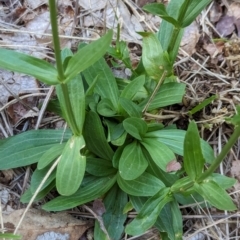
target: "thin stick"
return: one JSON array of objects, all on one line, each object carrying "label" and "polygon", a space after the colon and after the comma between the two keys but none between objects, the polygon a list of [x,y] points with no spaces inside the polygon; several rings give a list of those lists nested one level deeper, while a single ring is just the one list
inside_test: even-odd
[{"label": "thin stick", "polygon": [[85,205],[83,205],[84,208],[92,214],[99,223],[101,229],[105,234],[106,235],[108,240],[112,240],[111,239],[104,225],[102,217],[96,214],[92,209]]},{"label": "thin stick", "polygon": [[57,165],[60,160],[61,156],[54,162],[54,163],[49,170],[38,187],[31,199],[26,208],[20,219],[20,221],[19,221],[13,234],[16,234],[19,229],[19,228],[22,223],[25,216],[27,212],[30,208],[33,202],[37,195],[40,191],[42,187],[46,181]]},{"label": "thin stick", "polygon": [[167,73],[167,71],[164,71],[158,83],[149,99],[143,110],[142,111],[144,115],[146,111],[147,113],[148,108],[156,94],[158,90],[162,84],[164,80]]}]

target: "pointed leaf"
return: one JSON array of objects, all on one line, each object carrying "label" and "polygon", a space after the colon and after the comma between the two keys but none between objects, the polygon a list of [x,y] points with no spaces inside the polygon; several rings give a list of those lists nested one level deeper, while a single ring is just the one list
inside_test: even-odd
[{"label": "pointed leaf", "polygon": [[105,98],[106,99],[103,99],[98,103],[97,108],[97,112],[101,115],[107,117],[111,117],[116,115],[116,110],[115,112],[114,107],[111,101],[110,100]]},{"label": "pointed leaf", "polygon": [[[181,103],[182,101],[183,95],[184,97],[186,85],[182,83],[178,83],[172,82],[171,83],[167,83],[162,85],[152,101],[148,108],[148,111],[150,111],[167,106],[169,106],[177,103]],[[145,99],[147,100],[141,102],[139,105],[143,108],[146,104],[148,99]]]},{"label": "pointed leaf", "polygon": [[113,151],[107,142],[102,124],[98,114],[90,110],[86,116],[86,118],[84,128],[84,136],[86,143],[87,148],[92,152],[101,158],[109,160],[112,160],[114,153]]},{"label": "pointed leaf", "polygon": [[170,16],[169,16],[167,12],[164,4],[158,3],[151,3],[153,4],[148,4],[143,7],[143,10],[147,11],[152,14],[155,15],[159,16],[160,17],[168,22],[172,24],[176,27],[179,27],[179,24],[177,20]]},{"label": "pointed leaf", "polygon": [[90,176],[84,180],[83,181],[81,186],[77,192],[70,196],[62,196],[58,197],[44,205],[43,209],[47,211],[60,211],[73,208],[80,205],[91,201],[100,197],[106,193],[113,185],[116,181],[116,175],[109,175],[111,176],[103,177],[102,178]]},{"label": "pointed leaf", "polygon": [[[47,196],[48,193],[54,188],[55,188],[55,181],[52,181],[48,186],[38,193],[36,197],[34,198],[34,202],[36,202],[42,199]],[[32,192],[30,188],[29,189],[25,191],[23,195],[21,196],[20,201],[23,203],[29,203],[33,196],[35,192]]]},{"label": "pointed leaf", "polygon": [[189,125],[188,128],[184,141],[184,159],[183,164],[184,162],[184,168],[189,177],[194,180],[196,179],[202,174],[205,160],[204,161],[203,155],[201,150],[200,139],[196,123],[192,121]]},{"label": "pointed leaf", "polygon": [[146,133],[148,128],[147,125],[147,123],[143,120],[139,118],[134,117],[128,118],[123,121],[123,126],[126,131],[135,138],[139,140],[142,140],[142,136],[143,138]]},{"label": "pointed leaf", "polygon": [[78,75],[67,84],[69,92],[69,96],[72,109],[74,117],[75,118],[77,127],[78,127],[79,133],[80,135],[82,132],[83,126],[85,118],[85,97],[84,88],[82,80],[81,75]]},{"label": "pointed leaf", "polygon": [[166,145],[159,142],[152,138],[144,138],[142,142],[141,143],[145,148],[147,150],[151,157],[158,167],[159,167],[164,171],[166,171],[167,165],[168,163],[176,158],[174,154]]},{"label": "pointed leaf", "polygon": [[[33,174],[31,178],[31,182],[30,187],[32,193],[35,193],[36,189],[37,189],[44,178],[49,170],[48,166],[47,168],[40,170],[36,169]],[[44,189],[51,184],[56,177],[56,168],[50,175],[41,188],[41,190],[40,191]]]},{"label": "pointed leaf", "polygon": [[19,167],[28,165],[37,162],[40,157],[48,150],[55,145],[59,145],[60,142],[66,142],[71,135],[71,132],[69,131],[64,132],[64,130],[34,130],[28,131],[23,133],[0,141],[1,148],[0,149],[0,168],[1,170]]},{"label": "pointed leaf", "polygon": [[[151,138],[156,138],[156,140],[166,145],[175,153],[181,156],[183,156],[183,150],[184,140],[186,133],[187,132],[182,130],[176,129],[162,129],[164,130],[155,131],[146,133],[146,137]],[[211,163],[215,159],[213,150],[209,144],[201,138],[200,142],[203,155],[206,160],[207,163]]]},{"label": "pointed leaf", "polygon": [[127,234],[132,235],[140,235],[144,233],[151,227],[154,225],[162,209],[165,205],[167,203],[173,200],[171,196],[170,194],[169,196],[169,188],[163,188],[152,197],[147,200],[141,209],[137,216],[131,223],[127,225],[126,230],[125,230]]},{"label": "pointed leaf", "polygon": [[195,183],[194,186],[195,191],[197,192],[204,197],[205,201],[206,200],[212,205],[217,208],[221,210],[227,210],[232,211],[237,209],[233,202],[231,198],[226,192],[226,191],[219,186],[216,182],[206,180],[208,181],[205,181],[200,184]]},{"label": "pointed leaf", "polygon": [[99,94],[103,100],[105,98],[110,99],[116,111],[118,108],[118,101],[119,93],[117,84],[114,76],[110,68],[106,62],[102,57],[100,60],[95,63],[95,64],[88,68],[83,72],[83,74],[89,86],[93,83],[94,80],[97,76],[98,79],[95,86],[94,92]]},{"label": "pointed leaf", "polygon": [[131,180],[135,179],[141,175],[144,172],[148,165],[147,161],[144,155],[143,154],[140,144],[136,141],[135,141],[125,146],[125,147],[121,156],[119,164],[119,172],[122,178],[126,180]]},{"label": "pointed leaf", "polygon": [[[173,31],[177,29],[170,23],[164,20],[161,23],[159,32],[158,33],[158,38],[161,44],[162,44],[163,50],[167,50],[171,41],[173,32]],[[168,4],[166,10],[167,8],[167,12],[169,15],[170,16],[174,18],[179,15],[179,10],[181,7],[181,5],[186,1],[184,0],[171,0]],[[178,53],[179,48],[183,33],[184,32],[182,28],[176,38],[176,39],[173,50],[171,48],[170,57],[171,61],[174,63],[176,57]]]},{"label": "pointed leaf", "polygon": [[47,166],[59,156],[60,156],[65,146],[65,143],[61,144],[57,144],[52,147],[43,154],[40,158],[38,162],[37,168],[40,170],[46,167]]},{"label": "pointed leaf", "polygon": [[168,75],[172,73],[172,66],[169,60],[167,52],[164,52],[160,43],[155,34],[151,33],[144,33],[143,43],[142,58],[143,64],[146,71],[149,76],[157,81],[159,81],[165,71],[166,71]]},{"label": "pointed leaf", "polygon": [[120,110],[122,114],[122,115],[128,117],[128,116],[132,117],[136,117],[141,118],[142,116],[141,108],[136,104],[132,101],[128,99],[122,98],[120,98],[119,101],[120,106],[121,106]]},{"label": "pointed leaf", "polygon": [[206,179],[207,180],[211,180],[217,183],[221,188],[226,189],[230,188],[231,187],[235,184],[237,180],[235,178],[231,178],[221,174],[215,173],[214,172],[211,176]]},{"label": "pointed leaf", "polygon": [[69,61],[67,67],[65,71],[65,78],[66,76],[65,82],[68,82],[78,74],[92,65],[102,57],[106,52],[111,42],[113,32],[110,30],[106,35],[88,45],[87,45],[80,49],[78,51]]},{"label": "pointed leaf", "polygon": [[122,179],[120,175],[118,173],[117,181],[121,189],[125,192],[131,195],[136,196],[152,196],[162,188],[164,187],[164,185],[162,181],[150,174],[146,172],[145,171],[142,175],[137,178],[133,180],[126,180]]},{"label": "pointed leaf", "polygon": [[145,77],[144,75],[140,75],[140,76],[131,81],[123,90],[121,93],[120,97],[125,98],[131,100],[132,100],[137,93],[143,86],[145,82]]},{"label": "pointed leaf", "polygon": [[[181,27],[184,28],[191,24],[201,12],[207,5],[211,3],[212,0],[200,0],[202,1],[196,0],[192,0],[189,5],[185,14],[184,19],[182,19],[182,22]],[[181,9],[180,10],[181,12]]]},{"label": "pointed leaf", "polygon": [[1,48],[0,51],[0,68],[3,68],[12,71],[26,74],[32,76],[49,85],[54,85],[59,84],[58,75],[57,70],[49,63],[45,61],[25,54]]},{"label": "pointed leaf", "polygon": [[99,176],[101,177],[111,175],[117,172],[117,171],[114,167],[113,169],[112,163],[108,160],[97,158],[87,157],[86,170],[89,173],[95,176]]},{"label": "pointed leaf", "polygon": [[[124,207],[127,203],[128,197],[127,199],[127,194],[125,193],[115,184],[107,194],[103,202],[106,209],[106,211],[103,215],[103,222],[106,229],[111,239],[121,239],[121,236],[124,230],[124,222],[125,222],[127,218],[127,214],[123,214],[123,211]],[[105,236],[103,232],[100,228],[98,221],[95,221],[94,235],[94,239],[103,240]]]},{"label": "pointed leaf", "polygon": [[60,194],[63,195],[68,196],[74,194],[78,189],[82,181],[85,171],[86,161],[86,157],[80,154],[80,150],[84,147],[85,147],[85,143],[83,137],[81,136],[72,136],[74,137],[70,138],[66,145],[60,158],[60,160],[57,167],[56,184],[57,189]]}]

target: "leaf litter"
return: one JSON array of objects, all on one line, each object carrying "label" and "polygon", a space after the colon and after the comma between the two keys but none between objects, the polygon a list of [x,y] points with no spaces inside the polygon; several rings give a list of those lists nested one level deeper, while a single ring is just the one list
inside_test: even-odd
[{"label": "leaf litter", "polygon": [[[172,112],[186,112],[211,95],[218,94],[219,98],[206,107],[194,118],[201,128],[201,135],[211,143],[216,150],[216,156],[220,140],[220,145],[225,142],[224,138],[218,138],[223,135],[226,139],[233,130],[225,121],[225,118],[234,115],[236,105],[240,103],[239,86],[239,62],[240,56],[238,51],[240,31],[240,10],[239,1],[223,0],[213,2],[195,22],[185,30],[185,35],[181,44],[182,50],[178,57],[175,68],[181,81],[185,82],[188,87],[184,104],[176,109],[168,109]],[[108,28],[116,29],[119,22],[121,27],[121,38],[129,43],[132,60],[138,62],[141,54],[137,53],[141,50],[141,37],[135,31],[155,31],[161,23],[161,19],[152,16],[141,11],[141,7],[146,3],[155,1],[139,0],[133,1],[79,0],[77,5],[75,1],[58,1],[61,42],[62,47],[67,46],[76,49],[78,42],[84,40],[93,40],[97,38]],[[0,8],[4,10],[0,15],[0,42],[2,46],[16,49],[18,51],[29,53],[43,59],[53,60],[50,31],[49,16],[45,0],[26,0],[21,2],[1,1]],[[18,101],[17,105],[10,104],[6,112],[0,116],[5,118],[0,123],[4,125],[6,135],[11,135],[11,126],[15,124],[20,120],[27,121],[31,116],[25,106],[15,97],[21,97],[25,94],[44,92],[46,96],[48,86],[38,86],[37,81],[26,76],[20,76],[16,74],[2,71],[1,76],[5,84],[0,84],[0,102],[4,109],[12,98]],[[229,221],[220,228],[216,227],[220,213],[210,209],[210,213],[206,214],[201,208],[190,208],[182,206],[184,213],[183,218],[190,217],[187,221],[184,220],[185,228],[189,230],[185,233],[186,237],[195,232],[198,238],[191,238],[197,240],[206,237],[210,239],[221,239],[223,235],[230,237],[240,235],[237,231],[231,233],[229,229],[237,229],[237,225]],[[238,164],[239,149],[236,145],[229,155],[225,162],[222,170],[224,175],[234,176],[240,181],[239,177]],[[8,186],[2,194],[9,197],[7,201],[13,201],[13,196],[7,189],[13,191],[18,195],[22,193],[23,178],[21,177],[17,184],[10,177],[6,183],[0,178],[1,182]],[[165,124],[176,123],[179,128],[186,126],[188,121],[187,115],[183,115],[179,120],[165,120]],[[19,214],[19,204],[8,205],[5,198],[1,202],[6,204],[5,209],[10,207],[16,215]],[[45,216],[45,222],[49,225],[58,215]],[[14,170],[14,177],[25,175],[24,169]],[[40,211],[32,209],[36,219],[42,215]],[[47,228],[41,234],[48,234],[47,240],[53,229]],[[170,171],[176,170],[173,162],[173,166],[168,166]],[[234,200],[238,202],[238,193],[234,193]],[[31,108],[40,106],[28,103]],[[49,118],[48,112],[46,113],[43,120]],[[229,212],[222,218],[231,217]],[[13,115],[14,112],[21,115],[17,117]],[[36,99],[41,102],[40,94]],[[67,232],[63,227],[63,235]],[[34,229],[30,227],[26,232]],[[6,184],[9,181],[15,184]],[[102,211],[101,204],[98,208]],[[56,127],[56,123],[50,127]],[[38,207],[35,203],[32,207]],[[210,221],[204,221],[207,217]],[[176,169],[181,167],[177,164]],[[153,230],[152,235],[156,236]],[[12,224],[16,224],[15,219]]]}]

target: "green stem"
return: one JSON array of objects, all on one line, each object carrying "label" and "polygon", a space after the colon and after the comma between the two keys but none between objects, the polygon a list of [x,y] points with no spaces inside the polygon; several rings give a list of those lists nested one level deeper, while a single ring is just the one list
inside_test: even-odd
[{"label": "green stem", "polygon": [[63,82],[64,78],[65,80],[63,65],[62,66],[61,51],[59,38],[58,31],[57,16],[56,5],[55,0],[49,0],[50,16],[52,30],[53,40],[55,55],[56,63],[57,67],[58,75],[60,82]]},{"label": "green stem", "polygon": [[69,96],[68,88],[66,84],[65,83],[61,83],[63,84],[60,84],[62,92],[63,92],[64,106],[65,111],[66,110],[67,120],[69,125],[71,129],[75,136],[80,134],[80,131],[77,126],[74,115],[73,113],[71,104]]},{"label": "green stem", "polygon": [[52,31],[54,48],[56,63],[58,73],[58,77],[60,82],[61,89],[63,93],[63,104],[64,106],[62,110],[66,112],[66,120],[68,123],[74,134],[76,135],[80,134],[80,132],[77,126],[75,118],[73,112],[69,96],[68,88],[66,84],[62,83],[65,79],[64,72],[61,55],[61,51],[59,37],[58,33],[57,14],[56,5],[55,0],[49,0],[50,16]]},{"label": "green stem", "polygon": [[[167,50],[170,56],[173,54],[171,54],[173,50],[177,40],[180,32],[183,29],[180,27],[182,24],[182,22],[184,18],[186,13],[189,6],[189,4],[191,0],[185,0],[185,1],[181,7],[179,11],[179,15],[177,19],[178,23],[179,23],[179,27],[174,27],[173,30],[170,42],[168,46],[168,48]],[[174,58],[173,62],[175,60]]]},{"label": "green stem", "polygon": [[197,182],[201,182],[209,176],[218,168],[220,164],[231,149],[235,143],[238,139],[240,135],[240,126],[237,126],[234,131],[230,138],[220,153],[208,169],[202,174],[201,175],[197,180]]}]

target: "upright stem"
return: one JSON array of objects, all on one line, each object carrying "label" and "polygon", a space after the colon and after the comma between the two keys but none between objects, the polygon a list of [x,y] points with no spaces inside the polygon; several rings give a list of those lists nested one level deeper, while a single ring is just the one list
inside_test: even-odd
[{"label": "upright stem", "polygon": [[62,82],[65,79],[63,67],[61,56],[61,51],[59,38],[58,31],[57,16],[56,5],[55,0],[49,0],[50,13],[50,17],[52,30],[53,40],[55,55],[56,62],[59,80]]},{"label": "upright stem", "polygon": [[234,131],[230,138],[220,153],[211,165],[197,180],[197,182],[201,182],[202,181],[212,174],[219,166],[220,164],[231,149],[235,143],[238,139],[240,135],[240,126],[237,126]]},{"label": "upright stem", "polygon": [[69,96],[68,87],[67,85],[62,82],[65,80],[64,72],[61,55],[61,51],[59,37],[58,33],[57,14],[56,5],[55,0],[49,0],[50,16],[52,30],[54,49],[56,62],[58,74],[58,76],[60,83],[61,88],[63,95],[63,101],[64,109],[61,109],[66,112],[66,120],[74,134],[78,135],[80,132],[77,126],[75,118],[73,112]]}]

